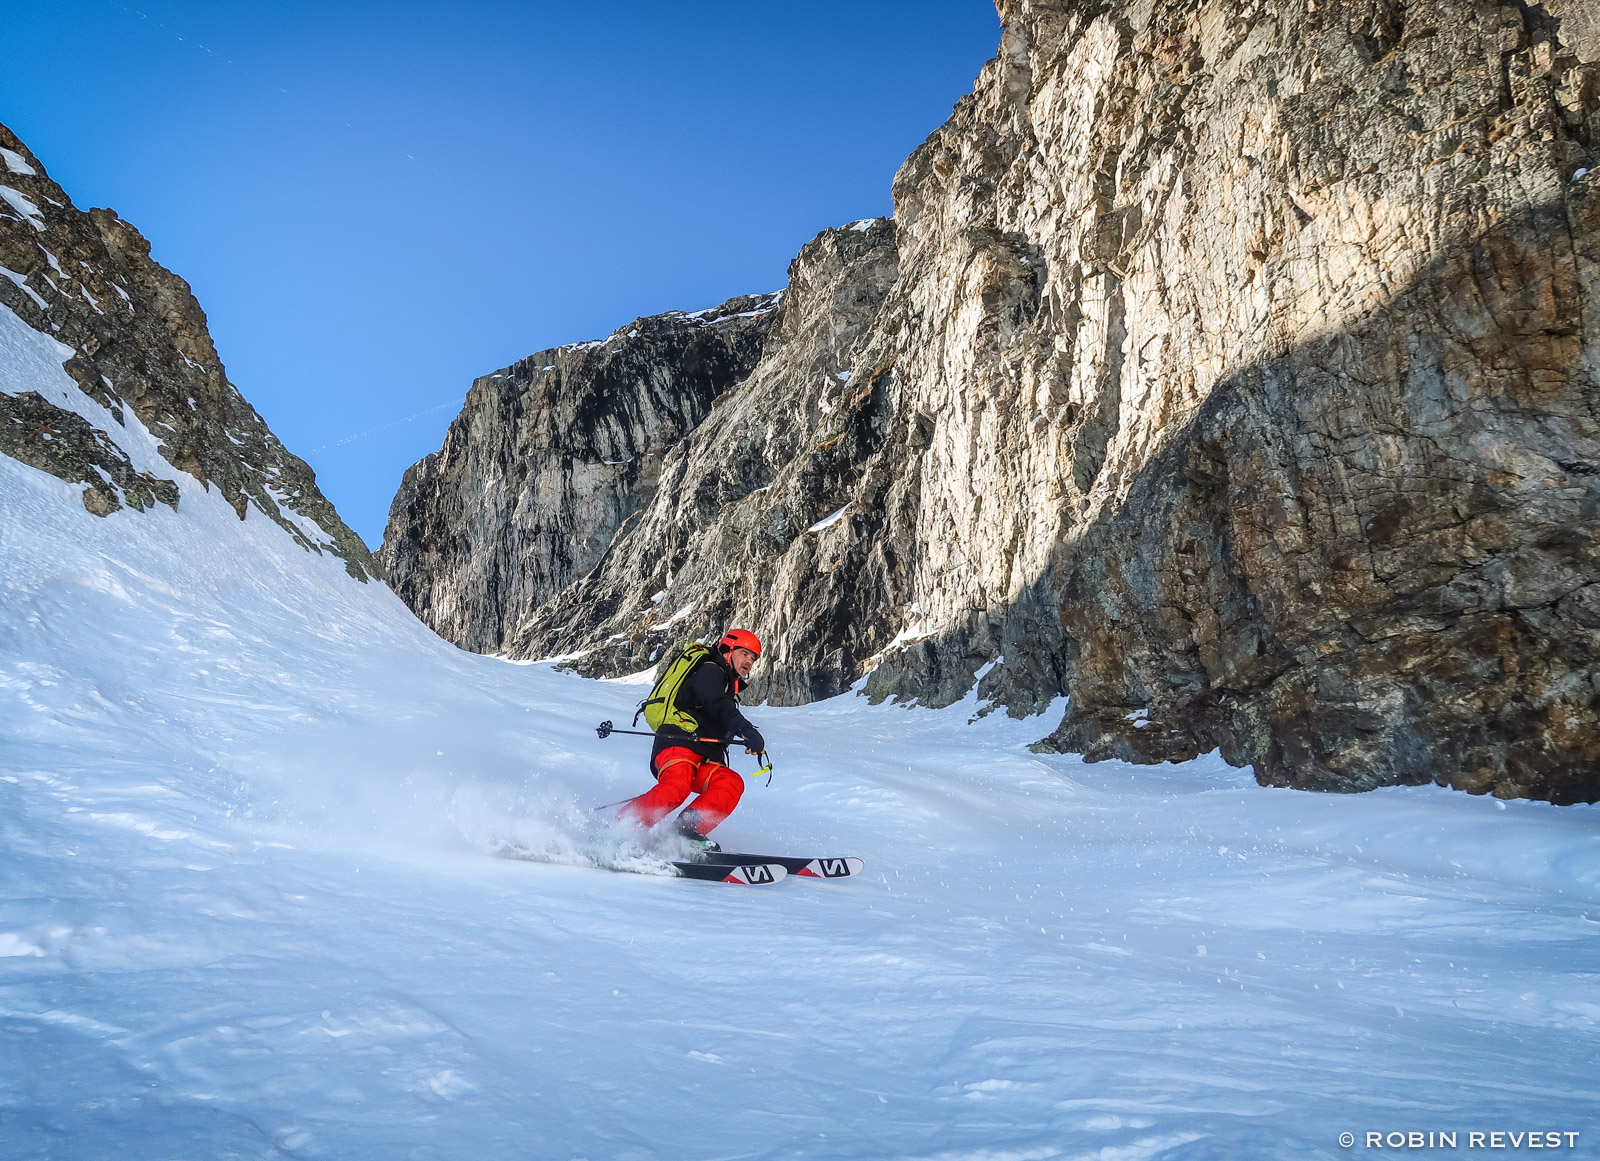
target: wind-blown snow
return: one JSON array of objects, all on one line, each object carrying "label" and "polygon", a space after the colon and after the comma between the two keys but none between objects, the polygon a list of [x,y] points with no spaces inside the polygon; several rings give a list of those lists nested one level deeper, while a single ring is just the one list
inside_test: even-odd
[{"label": "wind-blown snow", "polygon": [[843,518],[848,509],[848,504],[813,524],[807,529],[807,533],[819,533],[831,527]]},{"label": "wind-blown snow", "polygon": [[[49,311],[48,301],[27,285],[25,276],[0,265],[0,275],[12,282],[38,306],[43,310]],[[8,314],[12,313],[7,309]]]},{"label": "wind-blown snow", "polygon": [[756,317],[773,311],[781,304],[785,292],[780,290],[757,296],[763,299],[762,303],[751,310],[727,314],[721,314],[722,305],[689,312],[674,311],[669,313],[712,324],[723,322],[731,319]]},{"label": "wind-blown snow", "polygon": [[37,230],[44,231],[46,227],[42,213],[34,202],[19,191],[11,187],[0,184],[0,200],[4,201],[24,219]]},{"label": "wind-blown snow", "polygon": [[695,604],[692,602],[676,610],[671,616],[651,627],[656,632],[663,631],[688,618],[694,612]]},{"label": "wind-blown snow", "polygon": [[[587,809],[644,790],[645,739],[595,736],[594,723],[628,718],[641,690],[466,654],[434,638],[380,585],[362,585],[255,513],[246,520],[183,476],[180,508],[90,516],[73,487],[0,456],[0,1135],[10,1156],[65,1158],[1342,1158],[1341,1130],[1582,1130],[1595,1123],[1600,812],[1410,788],[1341,797],[1262,789],[1215,758],[1155,769],[1029,753],[1054,717],[1018,722],[967,702],[939,712],[838,699],[799,709],[751,708],[779,762],[773,787],[756,786],[718,835],[728,847],[864,857],[863,879],[751,889],[593,870],[596,859],[656,867]],[[493,857],[508,842],[551,862]]]},{"label": "wind-blown snow", "polygon": [[0,158],[11,173],[24,176],[35,176],[37,171],[31,166],[21,154],[7,148],[0,147]]}]

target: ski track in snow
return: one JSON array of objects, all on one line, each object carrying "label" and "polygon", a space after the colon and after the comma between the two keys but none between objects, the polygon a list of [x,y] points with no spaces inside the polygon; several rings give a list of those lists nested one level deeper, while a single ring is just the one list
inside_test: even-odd
[{"label": "ski track in snow", "polygon": [[[626,719],[642,690],[464,654],[429,635],[383,587],[352,583],[335,560],[304,553],[259,513],[245,521],[182,474],[180,510],[89,516],[73,488],[0,456],[0,1136],[6,1156],[64,1158],[917,1158],[957,1160],[1342,1157],[1341,1130],[1578,1130],[1592,1149],[1600,923],[1600,810],[1475,798],[1426,786],[1338,797],[1263,789],[1213,756],[1179,766],[1090,765],[1025,749],[1058,719],[972,718],[974,700],[939,712],[838,699],[809,707],[752,709],[779,760],[773,788],[755,785],[718,836],[730,849],[864,857],[862,879],[749,889],[595,870],[603,862],[662,868],[587,809],[646,788],[642,739],[595,738],[595,722]],[[550,862],[493,857],[506,844]]]}]

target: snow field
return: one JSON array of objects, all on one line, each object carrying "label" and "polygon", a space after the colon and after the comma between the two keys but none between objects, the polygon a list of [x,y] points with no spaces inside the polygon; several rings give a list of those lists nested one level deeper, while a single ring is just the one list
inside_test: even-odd
[{"label": "snow field", "polygon": [[[644,739],[594,737],[596,722],[628,719],[641,689],[463,654],[428,634],[385,589],[351,582],[334,558],[307,555],[259,513],[242,522],[184,475],[180,509],[91,517],[73,488],[0,456],[0,1154],[33,1158],[953,1159],[1343,1157],[1341,1130],[1580,1130],[1579,1155],[1595,1146],[1600,812],[1410,788],[1342,798],[1265,789],[1213,757],[1176,767],[1092,765],[1026,750],[1056,718],[1015,722],[967,703],[936,712],[841,699],[797,709],[752,709],[778,760],[773,787],[756,784],[718,836],[731,849],[864,857],[861,880],[748,889],[567,865],[631,855],[589,808],[645,789]],[[545,852],[552,865],[492,857],[503,841]]]}]

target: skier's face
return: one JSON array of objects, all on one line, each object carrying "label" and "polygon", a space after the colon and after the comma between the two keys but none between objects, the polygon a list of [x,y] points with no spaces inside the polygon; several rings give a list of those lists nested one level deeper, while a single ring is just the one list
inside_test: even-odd
[{"label": "skier's face", "polygon": [[729,663],[741,680],[747,678],[755,663],[757,656],[751,651],[742,647],[736,647],[729,653]]}]

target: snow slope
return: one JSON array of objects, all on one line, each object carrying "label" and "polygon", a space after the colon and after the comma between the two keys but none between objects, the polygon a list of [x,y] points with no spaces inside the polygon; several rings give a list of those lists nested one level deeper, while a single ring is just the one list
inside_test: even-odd
[{"label": "snow slope", "polygon": [[1458,1130],[1529,1130],[1582,1132],[1572,1155],[1594,1155],[1600,913],[1600,812],[1411,788],[1341,798],[1265,789],[1214,759],[1158,769],[1031,755],[1039,722],[867,705],[859,699],[753,712],[779,759],[773,787],[755,786],[719,836],[729,847],[865,857],[864,880],[751,889],[493,857],[506,840],[575,864],[620,848],[588,808],[644,789],[642,739],[596,739],[595,722],[628,717],[641,689],[463,654],[433,637],[383,588],[353,583],[334,559],[305,554],[266,519],[243,521],[184,477],[180,510],[89,516],[73,488],[0,456],[0,1156],[24,1158],[984,1158],[1294,1158],[1347,1156],[1339,1132]]}]

